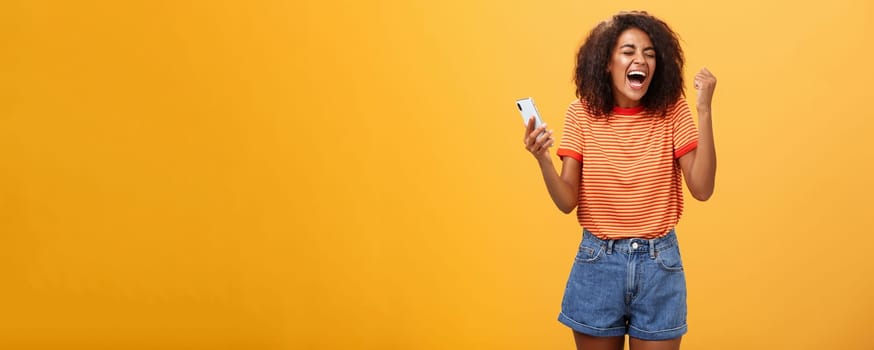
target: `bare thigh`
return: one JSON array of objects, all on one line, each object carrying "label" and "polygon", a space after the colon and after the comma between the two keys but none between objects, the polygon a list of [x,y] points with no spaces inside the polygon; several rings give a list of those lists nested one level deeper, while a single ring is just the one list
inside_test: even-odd
[{"label": "bare thigh", "polygon": [[605,337],[596,337],[573,331],[575,341],[577,350],[622,350],[624,346],[625,336]]},{"label": "bare thigh", "polygon": [[679,350],[682,337],[680,337],[668,340],[654,341],[650,341],[638,339],[639,338],[630,337],[629,346],[631,350]]}]

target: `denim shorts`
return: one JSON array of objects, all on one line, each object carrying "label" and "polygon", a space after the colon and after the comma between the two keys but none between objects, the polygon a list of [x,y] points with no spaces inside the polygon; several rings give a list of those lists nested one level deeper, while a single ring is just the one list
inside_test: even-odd
[{"label": "denim shorts", "polygon": [[685,277],[675,231],[673,229],[665,236],[654,239],[633,238],[629,239],[601,240],[585,229],[566,287],[558,320],[574,330],[589,335],[602,337],[627,335],[644,340],[665,340],[679,337],[687,332],[686,317],[687,313]]}]

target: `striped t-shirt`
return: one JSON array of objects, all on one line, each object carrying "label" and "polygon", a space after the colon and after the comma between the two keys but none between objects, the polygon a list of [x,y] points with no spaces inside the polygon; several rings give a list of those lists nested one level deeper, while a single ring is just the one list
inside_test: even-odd
[{"label": "striped t-shirt", "polygon": [[582,166],[577,214],[579,223],[599,238],[612,239],[635,237],[644,238],[656,238],[667,234],[678,222],[683,210],[683,197],[680,168],[677,159],[697,147],[698,132],[694,124],[689,106],[685,99],[681,98],[668,111],[666,117],[646,115],[642,107],[630,108],[615,108],[609,117],[596,117],[589,115],[583,102],[576,100],[569,107],[566,113],[562,139],[557,153],[561,157],[569,156],[581,162]]}]

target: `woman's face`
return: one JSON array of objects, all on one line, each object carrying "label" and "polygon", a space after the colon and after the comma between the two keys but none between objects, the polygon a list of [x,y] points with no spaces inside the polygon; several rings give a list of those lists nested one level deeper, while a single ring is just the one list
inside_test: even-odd
[{"label": "woman's face", "polygon": [[643,31],[637,28],[629,28],[621,33],[617,40],[607,67],[612,79],[614,99],[618,107],[637,107],[640,103],[641,98],[645,95],[652,80],[656,65],[656,53],[648,35]]}]

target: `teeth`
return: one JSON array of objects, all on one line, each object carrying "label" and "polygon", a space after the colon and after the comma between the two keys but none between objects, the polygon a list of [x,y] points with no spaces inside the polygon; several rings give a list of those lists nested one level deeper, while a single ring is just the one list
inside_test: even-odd
[{"label": "teeth", "polygon": [[641,71],[632,71],[628,73],[628,76],[639,76],[646,77],[646,73]]}]

